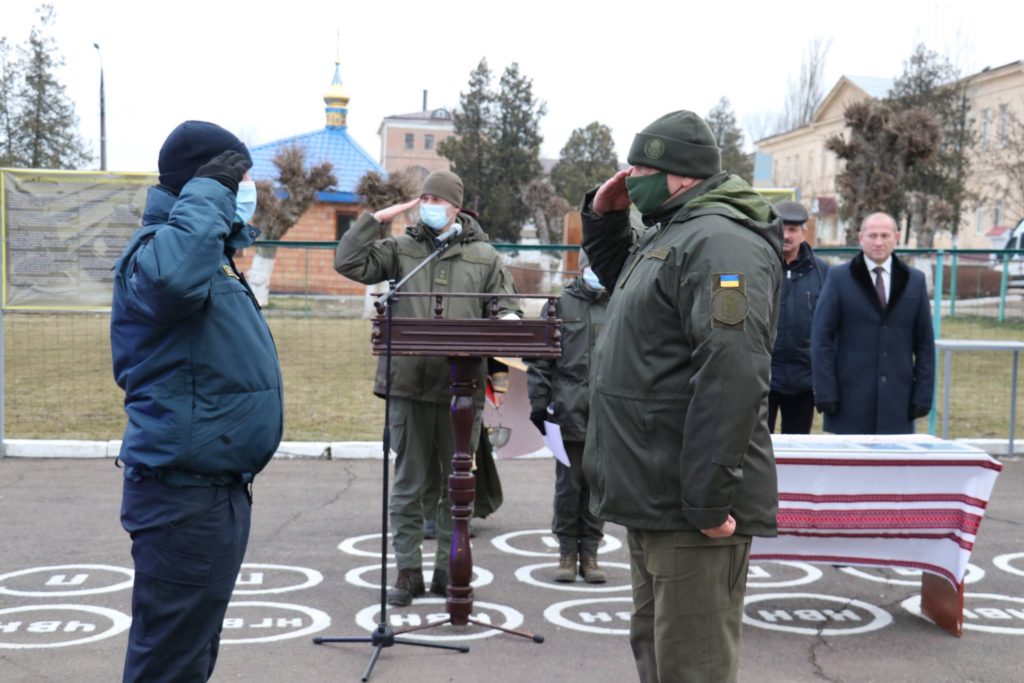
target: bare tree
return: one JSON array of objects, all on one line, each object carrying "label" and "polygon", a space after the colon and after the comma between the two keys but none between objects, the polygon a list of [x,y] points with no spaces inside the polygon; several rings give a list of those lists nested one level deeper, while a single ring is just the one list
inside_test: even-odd
[{"label": "bare tree", "polygon": [[408,201],[417,196],[421,185],[420,175],[410,168],[405,170],[392,172],[386,178],[376,171],[367,172],[360,180],[356,187],[356,193],[362,196],[364,205],[369,211],[374,211]]},{"label": "bare tree", "polygon": [[824,68],[831,41],[823,41],[820,37],[816,37],[809,44],[801,68],[798,82],[790,80],[784,107],[776,132],[781,133],[803,127],[811,122],[824,97]]},{"label": "bare tree", "polygon": [[[298,144],[280,148],[273,161],[279,171],[278,183],[283,191],[283,196],[279,196],[273,182],[262,180],[257,182],[257,207],[251,223],[262,230],[262,240],[279,240],[301,217],[315,201],[317,193],[334,187],[337,183],[332,164],[326,161],[307,168],[305,164],[305,152]],[[257,242],[256,252],[248,276],[249,282],[260,305],[267,305],[270,281],[276,255],[276,247],[264,245]]]},{"label": "bare tree", "polygon": [[991,200],[1003,199],[1005,213],[1012,217],[1011,222],[1024,218],[1024,122],[1013,111],[1008,111],[1005,121],[1000,122],[1000,130],[995,144],[990,144],[987,152],[983,157],[991,182],[986,184],[985,198]]},{"label": "bare tree", "polygon": [[561,228],[564,216],[569,211],[570,207],[567,201],[559,196],[552,183],[544,179],[533,179],[523,190],[523,200],[530,210],[531,215],[538,232],[538,239],[541,244],[549,244],[561,239]]}]

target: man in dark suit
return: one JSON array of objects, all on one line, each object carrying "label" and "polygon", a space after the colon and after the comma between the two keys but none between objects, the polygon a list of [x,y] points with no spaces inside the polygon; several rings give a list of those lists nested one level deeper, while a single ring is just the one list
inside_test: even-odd
[{"label": "man in dark suit", "polygon": [[913,420],[929,413],[932,404],[935,354],[930,304],[923,272],[907,265],[894,255],[898,233],[895,219],[884,213],[874,213],[865,218],[858,233],[862,251],[847,264],[830,267],[812,325],[812,362],[816,408],[824,414],[824,430],[839,434],[893,434],[914,432]]}]

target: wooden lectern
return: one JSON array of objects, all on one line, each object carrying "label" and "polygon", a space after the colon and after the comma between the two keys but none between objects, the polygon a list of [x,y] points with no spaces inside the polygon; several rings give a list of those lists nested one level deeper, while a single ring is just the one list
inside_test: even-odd
[{"label": "wooden lectern", "polygon": [[[452,390],[451,416],[454,440],[454,450],[449,487],[454,530],[450,560],[446,607],[448,621],[406,629],[397,634],[448,623],[459,626],[471,623],[542,641],[542,637],[474,621],[470,616],[473,608],[473,592],[470,586],[472,571],[469,525],[475,493],[475,477],[472,471],[473,445],[471,441],[475,412],[474,398],[481,361],[488,357],[511,357],[544,358],[559,357],[562,353],[560,322],[556,317],[555,297],[544,295],[513,295],[516,299],[533,298],[547,299],[545,317],[533,320],[503,320],[498,318],[498,299],[507,297],[485,294],[395,292],[393,298],[432,297],[436,300],[433,318],[416,318],[388,317],[384,304],[378,304],[371,340],[373,355],[385,355],[388,351],[388,331],[390,327],[390,351],[392,355],[441,356],[450,359]],[[445,319],[444,299],[456,297],[472,297],[491,300],[489,317],[477,319]]]}]

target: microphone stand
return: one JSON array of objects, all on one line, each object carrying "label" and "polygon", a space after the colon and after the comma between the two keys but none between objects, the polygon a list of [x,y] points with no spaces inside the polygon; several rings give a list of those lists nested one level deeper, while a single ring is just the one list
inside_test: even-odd
[{"label": "microphone stand", "polygon": [[383,649],[398,644],[457,651],[465,653],[470,651],[469,646],[432,643],[397,637],[387,620],[387,538],[389,522],[388,510],[389,488],[390,421],[392,341],[392,324],[394,308],[397,304],[396,293],[418,272],[441,255],[452,245],[460,230],[453,233],[449,231],[444,239],[435,239],[435,250],[399,281],[390,280],[388,292],[379,297],[375,304],[378,314],[387,311],[386,326],[387,334],[385,360],[385,414],[382,444],[383,457],[382,476],[381,533],[381,551],[380,620],[377,627],[370,636],[340,637],[313,637],[313,644],[340,642],[345,643],[367,642],[375,647],[361,681],[368,681]]}]

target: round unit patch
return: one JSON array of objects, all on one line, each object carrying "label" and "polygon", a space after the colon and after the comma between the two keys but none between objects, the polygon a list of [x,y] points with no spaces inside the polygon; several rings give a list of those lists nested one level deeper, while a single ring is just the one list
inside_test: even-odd
[{"label": "round unit patch", "polygon": [[726,325],[736,325],[743,321],[749,312],[749,304],[745,293],[739,289],[722,288],[713,294],[711,300],[711,313],[714,320]]},{"label": "round unit patch", "polygon": [[665,145],[663,141],[659,139],[650,139],[644,146],[644,152],[648,159],[657,159],[664,155]]}]

